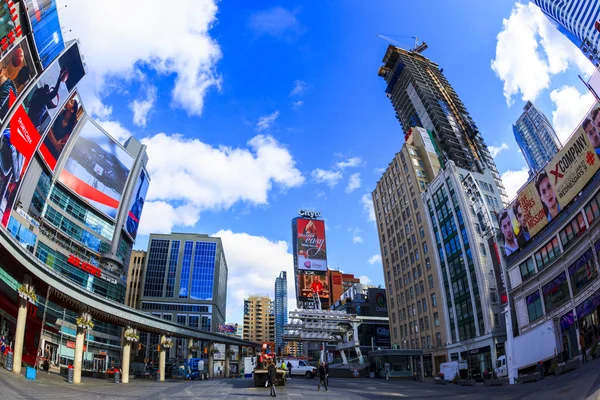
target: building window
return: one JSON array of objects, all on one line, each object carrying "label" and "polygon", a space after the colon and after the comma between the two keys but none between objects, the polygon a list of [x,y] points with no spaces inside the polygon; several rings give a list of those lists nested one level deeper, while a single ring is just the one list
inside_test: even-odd
[{"label": "building window", "polygon": [[486,251],[485,246],[483,243],[479,243],[480,250],[483,256],[486,256],[487,255]]},{"label": "building window", "polygon": [[433,277],[434,276],[430,275],[428,277],[429,288],[432,289],[434,286],[434,282]]},{"label": "building window", "polygon": [[561,230],[559,234],[563,249],[567,249],[574,241],[578,237],[586,230],[586,227],[583,215],[584,214],[578,213],[578,215],[569,222],[566,227]]},{"label": "building window", "polygon": [[426,299],[423,299],[422,302],[423,311],[426,312],[427,310],[427,304]]},{"label": "building window", "polygon": [[590,225],[597,220],[600,215],[600,191],[594,197],[584,208],[588,222]]},{"label": "building window", "polygon": [[571,285],[574,296],[578,294],[594,280],[597,276],[597,271],[594,265],[592,249],[588,249],[585,253],[568,268],[569,274],[571,281]]},{"label": "building window", "polygon": [[431,265],[430,260],[431,259],[427,258],[425,259],[426,269],[428,272],[431,268]]},{"label": "building window", "polygon": [[542,287],[545,308],[548,313],[554,310],[560,306],[566,301],[570,298],[570,296],[566,274],[566,272],[562,272],[551,281],[547,284]]},{"label": "building window", "polygon": [[440,346],[442,345],[441,334],[442,333],[438,332],[436,334],[436,346]]},{"label": "building window", "polygon": [[429,328],[429,317],[427,316],[424,317],[424,321],[425,329],[428,330]]},{"label": "building window", "polygon": [[192,257],[193,241],[186,241],[184,246],[184,250],[182,264],[179,293],[179,298],[188,298],[189,283],[191,262]]},{"label": "building window", "polygon": [[541,269],[555,260],[561,253],[557,237],[555,237],[552,239],[537,252],[535,254],[535,258],[538,269]]},{"label": "building window", "polygon": [[542,317],[543,316],[542,305],[539,291],[535,291],[535,292],[528,296],[526,296],[526,301],[528,312],[529,317],[529,321],[532,322]]},{"label": "building window", "polygon": [[431,293],[432,307],[437,307],[437,300],[436,295],[434,292],[432,295]]},{"label": "building window", "polygon": [[434,323],[435,327],[439,327],[440,323],[439,320],[439,316],[438,312],[435,312],[434,315]]},{"label": "building window", "polygon": [[530,278],[536,273],[535,268],[534,262],[532,258],[528,258],[527,260],[519,265],[520,270],[523,282]]}]

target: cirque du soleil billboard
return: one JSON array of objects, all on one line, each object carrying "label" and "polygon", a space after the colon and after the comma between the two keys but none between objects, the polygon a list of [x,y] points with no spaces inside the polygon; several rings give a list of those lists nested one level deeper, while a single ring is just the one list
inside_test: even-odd
[{"label": "cirque du soleil billboard", "polygon": [[325,230],[324,220],[297,218],[296,221],[297,226],[296,239],[297,246],[295,250],[297,255],[297,269],[303,271],[312,271],[327,272],[327,266]]}]

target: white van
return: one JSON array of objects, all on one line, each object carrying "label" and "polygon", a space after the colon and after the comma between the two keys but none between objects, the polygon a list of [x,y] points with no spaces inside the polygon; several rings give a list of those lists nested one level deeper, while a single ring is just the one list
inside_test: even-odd
[{"label": "white van", "polygon": [[504,355],[499,357],[498,358],[496,364],[495,373],[498,378],[508,376],[506,361],[506,356]]},{"label": "white van", "polygon": [[467,370],[468,366],[466,361],[462,360],[463,361],[453,361],[440,364],[440,373],[443,373],[445,381],[451,381],[458,375],[460,379],[460,370]]},{"label": "white van", "polygon": [[282,360],[286,364],[286,368],[290,369],[287,366],[288,362],[292,365],[291,371],[291,376],[304,376],[309,380],[317,375],[317,369],[309,364],[303,360],[283,359],[277,364],[280,365]]}]

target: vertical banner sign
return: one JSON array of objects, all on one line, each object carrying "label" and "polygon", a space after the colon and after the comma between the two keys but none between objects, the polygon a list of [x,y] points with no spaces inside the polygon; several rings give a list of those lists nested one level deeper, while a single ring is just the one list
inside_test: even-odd
[{"label": "vertical banner sign", "polygon": [[130,204],[125,226],[127,231],[133,240],[136,239],[138,227],[149,186],[149,181],[148,174],[142,169],[135,191]]},{"label": "vertical banner sign", "polygon": [[297,270],[327,272],[326,246],[324,221],[311,219],[297,218]]},{"label": "vertical banner sign", "polygon": [[[2,216],[1,221],[2,226],[6,227],[9,221],[10,213],[14,203],[17,190],[26,169],[41,138],[22,106],[19,106],[10,121],[9,128],[5,129],[0,138],[0,211]],[[12,108],[16,100],[15,96],[11,92],[9,101]]]}]

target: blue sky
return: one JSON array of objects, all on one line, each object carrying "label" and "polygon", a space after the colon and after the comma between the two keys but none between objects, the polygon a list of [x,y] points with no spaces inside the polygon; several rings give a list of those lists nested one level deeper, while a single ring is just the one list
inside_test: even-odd
[{"label": "blue sky", "polygon": [[[403,135],[385,91],[385,82],[376,75],[388,43],[375,34],[390,35],[409,48],[415,35],[430,45],[424,55],[440,65],[481,130],[488,145],[500,149],[495,161],[513,193],[526,176],[525,165],[514,141],[511,126],[521,112],[525,99],[532,99],[565,132],[569,131],[592,103],[576,76],[590,71],[577,49],[558,33],[533,5],[509,2],[468,0],[407,2],[354,0],[297,2],[249,1],[189,1],[177,2],[182,8],[175,13],[170,2],[119,2],[120,15],[114,15],[115,1],[89,3],[59,8],[66,38],[79,38],[89,73],[80,86],[86,110],[97,117],[111,134],[121,141],[131,134],[149,146],[151,186],[135,248],[146,249],[149,232],[191,232],[219,234],[223,239],[229,267],[228,321],[241,322],[242,298],[253,293],[272,295],[274,280],[280,270],[292,271],[290,221],[301,207],[320,211],[326,220],[329,265],[383,285],[382,265],[374,257],[380,253],[376,227],[368,211],[368,201],[381,172],[403,144]],[[289,284],[290,297],[294,297],[292,277]]]}]

